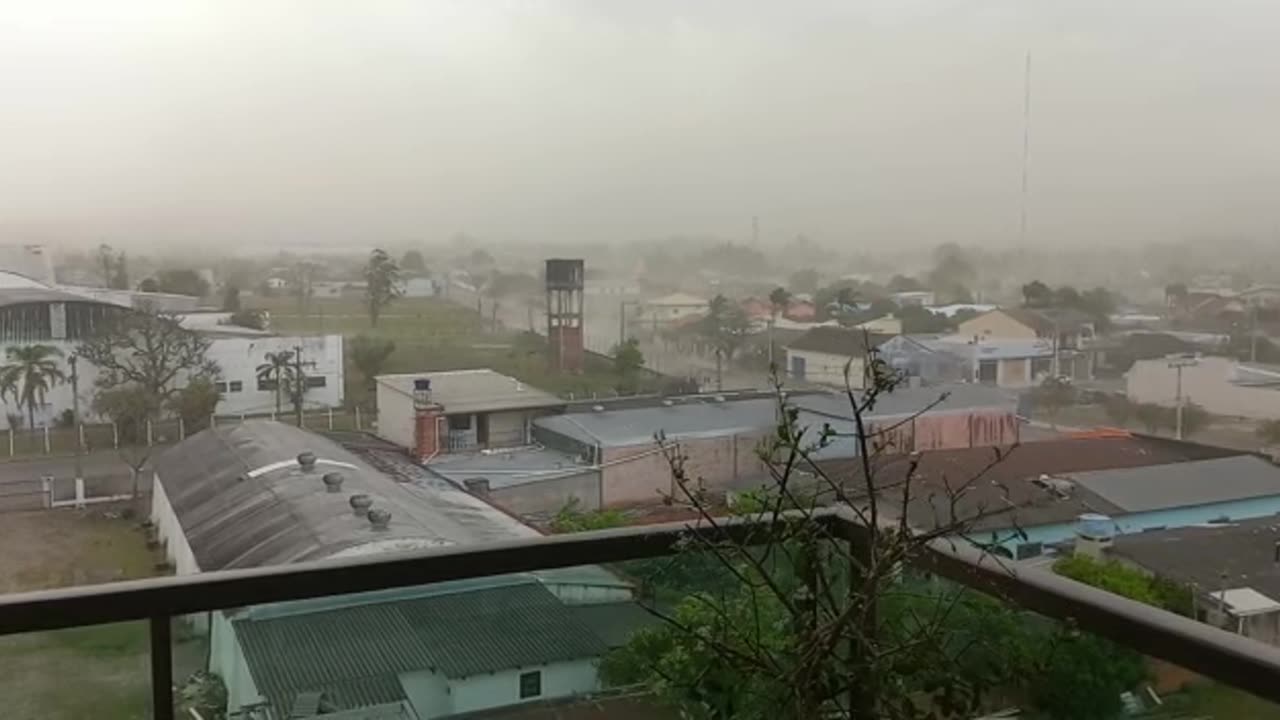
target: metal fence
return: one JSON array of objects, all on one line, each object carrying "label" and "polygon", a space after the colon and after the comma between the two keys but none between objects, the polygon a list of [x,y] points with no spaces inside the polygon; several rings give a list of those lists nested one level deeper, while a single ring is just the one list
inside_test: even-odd
[{"label": "metal fence", "polygon": [[[153,718],[168,720],[174,717],[171,621],[174,617],[265,603],[315,598],[487,576],[608,563],[674,554],[689,546],[692,533],[716,541],[758,542],[769,520],[728,520],[711,525],[681,522],[359,558],[351,558],[27,593],[0,597],[0,635],[78,627],[94,624],[141,620],[149,621]],[[1280,649],[1058,576],[1043,568],[1009,565],[973,547],[939,540],[916,562],[924,569],[974,589],[995,594],[1029,610],[1067,621],[1082,629],[1270,700],[1280,701]],[[809,521],[825,524],[834,536],[855,544],[865,539],[865,529],[850,509],[822,510]]]},{"label": "metal fence", "polygon": [[223,415],[214,415],[202,422],[189,425],[179,418],[147,421],[133,432],[125,431],[115,423],[84,423],[78,426],[45,426],[34,429],[10,429],[0,437],[0,459],[42,456],[70,456],[75,454],[78,443],[84,454],[133,446],[161,446],[176,443],[212,424],[219,426],[231,425],[250,419],[268,419],[295,424],[315,431],[366,431],[376,427],[376,411],[361,408],[305,410],[300,419],[294,412]]}]

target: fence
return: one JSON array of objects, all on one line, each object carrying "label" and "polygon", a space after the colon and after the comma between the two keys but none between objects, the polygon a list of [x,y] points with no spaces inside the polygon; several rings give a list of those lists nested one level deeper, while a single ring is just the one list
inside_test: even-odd
[{"label": "fence", "polygon": [[[213,415],[207,421],[190,426],[179,418],[145,422],[135,433],[124,431],[117,423],[83,423],[78,426],[46,426],[34,429],[9,429],[6,437],[0,434],[0,459],[11,458],[73,456],[78,446],[86,453],[136,446],[161,446],[176,443],[214,423],[218,426],[231,425],[249,419],[268,419],[297,424],[300,418],[291,412],[261,414]],[[301,427],[319,431],[366,431],[376,426],[376,412],[358,407],[351,409],[325,409],[304,411],[301,417]]]}]

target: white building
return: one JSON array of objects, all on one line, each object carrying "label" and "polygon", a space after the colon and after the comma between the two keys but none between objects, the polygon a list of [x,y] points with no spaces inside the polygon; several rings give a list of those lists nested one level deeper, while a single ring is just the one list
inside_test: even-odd
[{"label": "white building", "polygon": [[[525,445],[530,442],[533,420],[564,406],[567,401],[489,369],[471,369],[448,371],[385,375],[376,377],[376,399],[378,415],[377,435],[424,458],[439,452],[454,452]],[[428,381],[435,419],[428,429],[432,436],[424,451],[422,439],[418,435],[419,416],[413,402],[415,381]]]},{"label": "white building", "polygon": [[[259,385],[255,368],[266,361],[266,353],[302,348],[309,389],[304,397],[307,407],[339,407],[343,401],[343,346],[341,335],[313,337],[277,337],[246,329],[242,333],[221,325],[213,335],[207,357],[223,369],[218,384],[224,395],[216,410],[221,414],[269,413],[275,409],[275,392]],[[121,313],[131,312],[131,307],[88,297],[62,288],[49,287],[17,274],[0,271],[0,364],[5,363],[8,348],[39,344],[53,347],[63,355],[56,361],[65,375],[71,376],[67,358],[75,353],[80,343]],[[46,425],[74,405],[70,382],[54,385],[34,413],[36,426]],[[92,408],[98,370],[88,362],[78,363],[81,418],[95,420]],[[4,416],[0,421],[0,430],[9,428],[9,415],[27,415],[11,395],[0,401]]]},{"label": "white building", "polygon": [[[192,620],[209,631],[208,669],[225,680],[230,713],[254,707],[270,709],[274,717],[309,717],[326,712],[390,710],[411,718],[432,718],[533,701],[589,694],[601,688],[596,667],[599,658],[643,621],[630,584],[602,568],[589,566],[229,609]],[[333,441],[283,423],[259,420],[205,430],[164,452],[156,459],[151,518],[179,575],[426,548],[538,537],[539,533],[481,500],[410,465],[402,469],[420,478],[389,477]]]}]

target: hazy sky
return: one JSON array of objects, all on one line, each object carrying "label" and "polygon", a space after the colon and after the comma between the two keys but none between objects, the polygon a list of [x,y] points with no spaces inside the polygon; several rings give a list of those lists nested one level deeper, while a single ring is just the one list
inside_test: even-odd
[{"label": "hazy sky", "polygon": [[1274,234],[1280,226],[1280,43],[1280,9],[1273,0],[908,0],[756,2],[749,0],[537,0],[432,2],[428,0],[82,0],[0,0],[0,240],[61,239],[79,242],[361,244],[440,240],[459,230],[496,241],[553,239],[627,241],[678,233],[707,233],[746,239],[755,213],[767,238],[804,234],[857,248],[881,242],[1017,241],[1025,53],[1033,53],[1030,241],[1094,244],[1230,233]]}]

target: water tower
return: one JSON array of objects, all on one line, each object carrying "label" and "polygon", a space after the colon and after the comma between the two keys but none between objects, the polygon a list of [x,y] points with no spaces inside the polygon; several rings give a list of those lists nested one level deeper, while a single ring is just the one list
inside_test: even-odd
[{"label": "water tower", "polygon": [[584,350],[584,330],[583,321],[584,299],[584,261],[580,259],[547,259],[545,270],[546,294],[549,353],[551,367],[554,371],[579,373],[583,370]]}]

